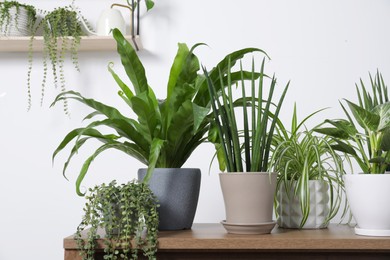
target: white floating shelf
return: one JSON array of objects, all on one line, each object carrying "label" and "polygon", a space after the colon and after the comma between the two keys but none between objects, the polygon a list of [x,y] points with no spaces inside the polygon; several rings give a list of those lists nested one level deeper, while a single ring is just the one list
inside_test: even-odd
[{"label": "white floating shelf", "polygon": [[[79,51],[116,51],[116,42],[112,36],[82,36],[80,42]],[[0,37],[0,52],[29,52],[29,47],[30,37]],[[42,52],[43,48],[43,36],[35,36],[33,44],[33,52]],[[142,50],[142,44],[139,36],[131,37],[133,36],[126,36],[125,38],[129,41],[136,50]]]}]

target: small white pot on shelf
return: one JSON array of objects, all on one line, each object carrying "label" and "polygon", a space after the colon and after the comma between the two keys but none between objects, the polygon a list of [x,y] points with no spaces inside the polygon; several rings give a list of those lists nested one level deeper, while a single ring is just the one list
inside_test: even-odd
[{"label": "small white pot on shelf", "polygon": [[352,213],[356,221],[357,225],[354,232],[358,235],[373,236],[390,236],[390,174],[349,174],[344,176],[344,180],[347,197]]}]

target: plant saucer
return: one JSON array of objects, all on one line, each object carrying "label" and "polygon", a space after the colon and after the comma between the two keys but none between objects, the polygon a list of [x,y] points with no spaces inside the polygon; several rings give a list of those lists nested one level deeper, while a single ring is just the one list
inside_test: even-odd
[{"label": "plant saucer", "polygon": [[224,220],[220,222],[224,227],[227,231],[228,233],[235,234],[257,235],[263,234],[267,234],[271,233],[272,230],[276,224],[276,222],[272,221],[273,222],[255,223],[228,223]]},{"label": "plant saucer", "polygon": [[390,236],[390,230],[376,229],[365,229],[357,227],[355,227],[355,233],[356,235],[369,236]]}]

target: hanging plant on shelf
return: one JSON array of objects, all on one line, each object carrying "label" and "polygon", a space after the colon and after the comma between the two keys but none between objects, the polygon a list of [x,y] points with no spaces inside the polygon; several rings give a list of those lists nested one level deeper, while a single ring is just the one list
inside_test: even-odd
[{"label": "hanging plant on shelf", "polygon": [[[44,41],[43,54],[43,76],[41,88],[41,106],[44,98],[45,88],[47,81],[47,75],[48,67],[51,67],[53,78],[55,88],[60,87],[61,92],[66,91],[64,65],[66,54],[70,54],[71,59],[76,70],[79,71],[78,58],[78,50],[80,43],[81,37],[84,33],[79,20],[81,16],[78,10],[72,6],[63,7],[57,8],[50,12],[47,12],[36,28],[33,36],[31,36],[29,47],[29,63],[27,84],[28,90],[28,109],[30,109],[32,104],[31,91],[31,77],[33,58],[33,44],[34,36],[37,32],[39,28],[43,28],[43,37]],[[67,101],[64,99],[64,110],[67,115],[68,113],[68,108]]]},{"label": "hanging plant on shelf", "polygon": [[16,1],[6,1],[4,2],[0,2],[0,36],[28,36],[32,35],[32,34],[36,20],[36,10],[34,6],[22,4]]}]

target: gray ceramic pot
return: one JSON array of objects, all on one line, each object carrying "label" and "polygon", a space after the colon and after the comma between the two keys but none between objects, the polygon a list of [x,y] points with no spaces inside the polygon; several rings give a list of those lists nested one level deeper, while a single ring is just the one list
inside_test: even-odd
[{"label": "gray ceramic pot", "polygon": [[[160,207],[158,208],[159,216],[159,230],[176,230],[191,229],[196,211],[200,189],[201,174],[200,169],[190,168],[156,168],[154,171],[149,183],[151,189],[159,201]],[[138,169],[138,179],[141,180],[145,177],[147,169]]]}]

